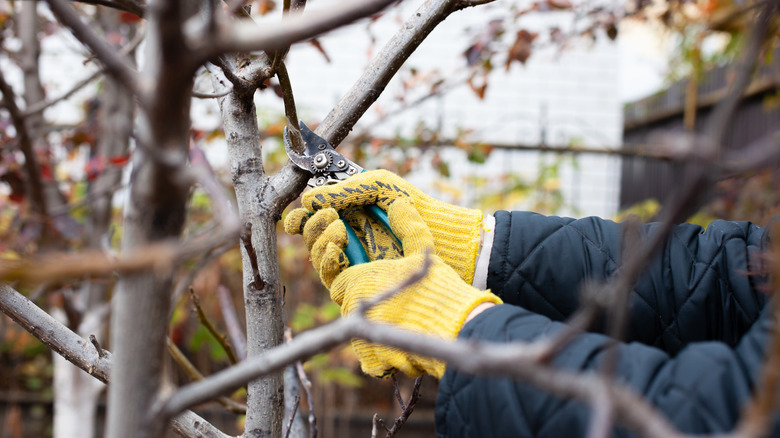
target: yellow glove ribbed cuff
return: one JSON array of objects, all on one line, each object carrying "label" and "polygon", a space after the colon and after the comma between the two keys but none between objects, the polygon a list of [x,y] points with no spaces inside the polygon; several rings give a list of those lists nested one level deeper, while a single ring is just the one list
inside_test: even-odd
[{"label": "yellow glove ribbed cuff", "polygon": [[449,265],[469,284],[473,282],[476,263],[481,241],[481,229],[483,217],[482,211],[460,207],[445,203],[423,195],[429,199],[424,202],[413,203],[428,226],[434,238],[436,253]]}]

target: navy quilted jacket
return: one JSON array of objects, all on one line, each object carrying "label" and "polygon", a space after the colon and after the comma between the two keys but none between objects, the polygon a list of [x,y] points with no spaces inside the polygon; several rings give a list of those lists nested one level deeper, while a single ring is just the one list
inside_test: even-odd
[{"label": "navy quilted jacket", "polygon": [[[689,433],[723,432],[733,429],[759,375],[764,347],[771,329],[770,316],[764,310],[767,299],[762,290],[766,277],[747,273],[756,272],[765,243],[764,229],[747,222],[715,221],[706,230],[691,224],[679,225],[633,289],[630,300],[630,332],[628,342],[619,345],[616,373],[622,381],[644,396],[671,420],[681,431]],[[459,337],[498,341],[532,341],[561,329],[563,320],[578,308],[578,292],[584,279],[607,280],[620,270],[621,224],[597,218],[574,219],[544,216],[528,212],[498,212],[487,286],[507,303],[487,310],[466,324]],[[440,383],[436,412],[437,434],[442,437],[584,437],[590,415],[589,407],[576,401],[558,399],[528,384],[504,378],[475,377],[448,369]],[[596,331],[581,335],[555,359],[555,365],[563,369],[597,371],[609,339]],[[657,225],[641,225],[642,237],[650,236]],[[615,436],[632,436],[628,431],[616,429]]]}]

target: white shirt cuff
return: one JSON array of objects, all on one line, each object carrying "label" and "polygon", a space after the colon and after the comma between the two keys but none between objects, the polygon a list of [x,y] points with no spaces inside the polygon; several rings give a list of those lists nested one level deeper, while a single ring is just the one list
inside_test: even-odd
[{"label": "white shirt cuff", "polygon": [[483,219],[482,228],[482,240],[480,249],[477,258],[474,275],[473,286],[478,289],[483,290],[487,289],[487,281],[488,267],[493,245],[495,221],[494,216],[486,214]]}]

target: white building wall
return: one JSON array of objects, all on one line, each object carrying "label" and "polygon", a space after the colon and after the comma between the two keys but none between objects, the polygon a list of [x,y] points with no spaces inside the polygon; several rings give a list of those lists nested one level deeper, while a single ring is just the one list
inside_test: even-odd
[{"label": "white building wall", "polygon": [[[551,24],[556,23],[565,31],[572,16],[562,13],[528,14],[520,25],[531,32],[539,32],[543,47],[534,52],[524,67],[514,62],[507,73],[502,64],[491,74],[485,100],[480,100],[465,84],[400,115],[384,120],[377,127],[378,112],[395,109],[402,79],[408,77],[410,67],[422,71],[436,70],[444,77],[466,77],[464,51],[487,22],[506,12],[505,4],[497,3],[457,12],[440,24],[404,66],[357,127],[371,126],[378,135],[391,136],[398,132],[410,134],[420,121],[431,127],[441,126],[446,136],[454,136],[458,129],[471,129],[470,140],[508,144],[538,145],[544,129],[546,143],[553,145],[574,144],[601,149],[620,145],[622,119],[618,85],[619,59],[617,46],[602,36],[596,44],[579,41],[563,51],[548,44],[546,49],[543,40]],[[320,42],[331,59],[329,63],[311,44],[293,46],[287,61],[300,115],[307,120],[321,120],[355,81],[372,55],[376,53],[421,2],[406,1],[369,27],[364,23],[351,26],[320,38]],[[495,149],[485,164],[468,163],[463,152],[453,148],[439,153],[449,164],[452,176],[449,183],[462,190],[460,197],[439,189],[439,177],[424,161],[407,177],[426,191],[442,199],[476,207],[483,189],[471,187],[467,179],[473,175],[488,177],[496,187],[507,172],[519,173],[530,179],[535,178],[540,153]],[[554,213],[575,216],[591,215],[612,216],[617,208],[619,184],[619,159],[610,156],[581,154],[576,160],[576,166],[568,165],[561,170],[560,186],[565,198],[565,207]],[[278,99],[266,93],[259,95],[259,108],[280,108]],[[527,203],[520,202],[503,208],[530,208]],[[326,0],[311,3],[311,9],[322,7]],[[381,163],[360,163],[371,169]],[[370,35],[377,39],[372,46]]]}]

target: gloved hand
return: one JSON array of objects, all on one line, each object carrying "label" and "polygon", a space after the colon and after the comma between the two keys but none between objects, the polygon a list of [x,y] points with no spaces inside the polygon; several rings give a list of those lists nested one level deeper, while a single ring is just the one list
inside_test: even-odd
[{"label": "gloved hand", "polygon": [[483,216],[481,211],[459,207],[434,199],[400,177],[386,170],[374,170],[355,175],[337,184],[317,187],[304,194],[302,198],[303,206],[312,213],[330,207],[343,212],[367,205],[375,204],[386,210],[397,198],[410,198],[419,214],[427,225],[434,239],[436,254],[457,272],[468,284],[472,284],[480,241]]},{"label": "gloved hand", "polygon": [[[338,274],[330,285],[331,298],[342,307],[342,315],[346,315],[357,309],[361,303],[387,291],[421,269],[427,256],[432,258],[427,274],[422,280],[370,308],[365,316],[371,321],[388,324],[419,333],[446,339],[455,339],[470,311],[483,303],[501,303],[500,299],[488,291],[481,291],[464,282],[457,272],[437,256],[432,254],[435,242],[431,233],[415,207],[406,199],[399,199],[388,207],[388,215],[391,226],[404,247],[404,257],[393,260],[380,260],[347,268]],[[446,365],[441,361],[405,352],[389,346],[369,343],[363,340],[357,339],[351,343],[364,372],[375,377],[387,377],[399,370],[411,376],[418,376],[426,372],[440,379],[443,374]],[[320,263],[330,266],[340,265],[338,251],[334,250],[323,257]],[[339,220],[330,224],[341,224]],[[325,260],[335,256],[332,261]]]},{"label": "gloved hand", "polygon": [[[304,208],[298,208],[289,212],[285,218],[284,225],[286,232],[292,234],[302,234],[313,264],[325,286],[329,288],[336,275],[346,268],[349,264],[344,252],[348,242],[345,226],[335,209],[329,208],[320,210],[312,215],[310,211]],[[342,216],[353,229],[370,260],[395,259],[401,257],[401,250],[398,246],[394,237],[377,221],[361,209],[357,208],[345,212]]]}]

